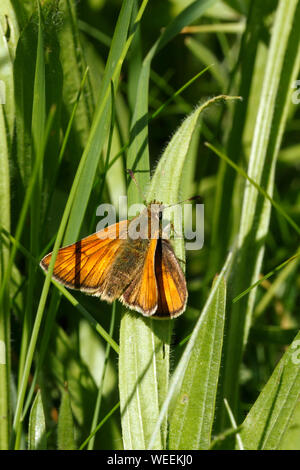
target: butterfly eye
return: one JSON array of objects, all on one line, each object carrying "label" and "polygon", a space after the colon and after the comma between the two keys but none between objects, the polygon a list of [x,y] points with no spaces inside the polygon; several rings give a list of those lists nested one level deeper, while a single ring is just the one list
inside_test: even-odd
[{"label": "butterfly eye", "polygon": [[163,215],[161,210],[159,213],[159,220],[162,220]]}]

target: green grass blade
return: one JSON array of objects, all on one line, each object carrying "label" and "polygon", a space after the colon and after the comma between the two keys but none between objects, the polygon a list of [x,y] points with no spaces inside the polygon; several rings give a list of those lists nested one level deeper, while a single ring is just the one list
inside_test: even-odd
[{"label": "green grass blade", "polygon": [[79,449],[82,450],[87,445],[89,441],[105,423],[116,410],[119,409],[120,405],[119,401],[107,414],[101,421],[94,430],[88,437],[81,445]]},{"label": "green grass blade", "polygon": [[236,441],[238,446],[238,450],[245,450],[244,447],[242,440],[239,433],[238,434],[238,429],[234,416],[230,407],[226,399],[224,399],[224,403],[227,411],[230,422],[233,428],[236,432],[235,437],[236,435]]},{"label": "green grass blade", "polygon": [[[76,2],[73,0],[62,0],[60,3],[60,12],[63,16],[64,27],[60,29],[58,34],[61,54],[60,58],[63,71],[63,99],[65,110],[64,109],[63,121],[65,125],[69,122],[73,109],[73,105],[81,85],[82,78],[87,66],[80,38],[77,20],[76,9]],[[95,105],[90,80],[88,79],[86,85],[86,93],[82,94],[81,98],[78,104],[78,109],[74,119],[74,123],[71,135],[70,145],[75,157],[74,161],[80,158],[80,154],[86,145],[88,138],[92,121]]]},{"label": "green grass blade", "polygon": [[[299,2],[295,0],[287,4],[283,1],[279,2],[275,17],[272,33],[261,96],[253,139],[248,169],[248,175],[272,197],[277,156],[280,146],[290,104],[292,90],[291,86],[297,75],[299,68],[299,29],[296,25],[300,17],[300,7]],[[238,246],[239,254],[233,277],[233,297],[257,281],[261,269],[264,252],[265,240],[268,232],[271,209],[271,203],[260,195],[254,186],[246,184],[244,195],[238,240]],[[237,416],[238,384],[237,376],[251,323],[253,308],[257,289],[253,289],[248,296],[232,306],[229,317],[229,326],[226,341],[226,353],[225,357],[223,398],[227,398],[235,416]],[[223,406],[222,415],[225,420],[225,411]]]},{"label": "green grass blade", "polygon": [[185,39],[185,43],[187,47],[203,65],[210,68],[211,74],[216,81],[218,85],[218,89],[222,92],[226,92],[228,79],[226,71],[220,63],[215,55],[211,53],[210,49],[200,42],[195,40],[191,37]]},{"label": "green grass blade", "polygon": [[216,436],[211,445],[209,450],[212,450],[220,445],[229,437],[235,436],[240,430],[241,428],[241,426],[239,426],[234,429],[230,428],[231,429],[227,429],[222,433]]},{"label": "green grass blade", "polygon": [[214,417],[217,388],[221,358],[225,317],[226,293],[226,285],[223,277],[207,311],[205,320],[198,332],[184,375],[170,422],[169,439],[169,449],[177,449],[204,450],[210,448],[211,434]]},{"label": "green grass blade", "polygon": [[[7,287],[0,303],[0,345],[1,349],[0,368],[0,449],[8,449],[10,418],[9,378],[10,374],[10,318],[8,304],[9,292]],[[6,131],[2,109],[0,109],[0,176],[0,199],[2,208],[0,218],[0,223],[5,229],[9,230],[10,226],[10,196],[9,173],[9,167],[6,137]],[[7,269],[9,257],[9,252],[2,239],[0,241],[0,282],[3,283],[3,276]]]},{"label": "green grass blade", "polygon": [[294,260],[298,257],[300,256],[300,253],[297,253],[297,254],[284,261],[284,262],[277,266],[271,271],[265,275],[261,278],[255,283],[243,292],[238,295],[233,299],[233,303],[238,302],[243,296],[247,294],[255,287],[259,285],[264,281],[268,279],[278,271],[280,270],[289,263]]},{"label": "green grass blade", "polygon": [[[199,78],[208,70],[212,67],[210,66],[206,67],[202,70],[202,71],[198,73],[187,82],[181,87],[178,90],[174,91],[173,89],[171,90],[167,83],[163,83],[166,88],[166,92],[170,93],[171,95],[169,99],[165,102],[152,114],[150,119],[149,120],[149,121],[156,118],[174,99],[176,102],[176,98],[187,88]],[[190,107],[187,103],[182,100],[182,105],[184,105],[190,111],[191,111]],[[159,78],[161,82],[162,81],[161,77],[157,77],[157,81]]]},{"label": "green grass blade", "polygon": [[232,167],[235,171],[241,175],[250,182],[253,187],[265,198],[266,198],[279,214],[282,215],[295,231],[300,235],[300,228],[298,224],[289,216],[280,203],[276,202],[264,188],[262,187],[241,168],[238,166],[229,158],[223,153],[216,149],[212,144],[206,143],[206,146],[209,148],[217,155]]},{"label": "green grass blade", "polygon": [[[137,27],[136,33],[131,46],[128,59],[128,99],[131,112],[135,109],[136,103],[136,96],[140,70],[142,65],[142,50],[141,33],[140,24]],[[133,13],[135,16],[137,11],[138,5],[138,1],[136,0],[133,7]]]},{"label": "green grass blade", "polygon": [[[105,358],[102,371],[102,374],[98,391],[97,399],[95,407],[93,419],[91,429],[91,435],[96,428],[96,427],[100,410],[103,390],[103,385],[105,378],[106,371],[109,357],[110,349],[110,345],[108,342],[106,346]],[[116,306],[116,302],[114,302],[112,308],[112,313],[110,325],[110,329],[109,333],[112,337],[114,326],[115,320]],[[88,445],[89,450],[93,449],[95,439],[92,435]]]},{"label": "green grass blade", "polygon": [[[110,120],[110,107],[111,87],[110,82],[113,81],[115,91],[118,87],[118,81],[123,61],[134,36],[132,31],[127,40],[127,35],[133,4],[133,0],[125,0],[122,6],[118,21],[116,27],[110,51],[101,86],[100,94],[96,111],[88,141],[83,154],[78,175],[78,187],[75,196],[65,237],[65,242],[70,243],[76,240],[79,233],[82,220],[92,188],[93,183],[101,152],[105,139],[109,132]],[[137,23],[140,20],[148,1],[144,0],[136,19]]]},{"label": "green grass blade", "polygon": [[[293,257],[288,260],[283,264],[282,263],[280,267],[282,270],[279,274],[266,293],[262,298],[257,304],[255,308],[254,315],[257,319],[265,310],[274,297],[276,297],[277,293],[285,283],[288,277],[298,269],[300,259],[298,254],[297,257]],[[279,267],[276,267],[273,272],[278,269]],[[294,263],[290,263],[293,259]]]},{"label": "green grass blade", "polygon": [[[35,73],[35,77],[33,93],[32,120],[31,129],[32,143],[31,147],[32,153],[31,160],[33,166],[35,161],[40,161],[38,174],[33,189],[33,194],[30,205],[30,217],[31,221],[30,228],[30,252],[35,257],[39,252],[41,205],[43,189],[43,159],[46,118],[45,73],[44,51],[43,24],[39,29]],[[34,290],[36,279],[36,267],[30,263],[28,273],[28,286],[27,299],[24,316],[22,334],[20,359],[19,364],[19,371],[18,384],[20,384],[25,362],[32,325],[32,314],[33,310]],[[40,21],[43,21],[40,12]]]},{"label": "green grass blade", "polygon": [[46,432],[46,427],[44,411],[43,407],[42,398],[40,390],[38,390],[35,399],[31,408],[29,419],[28,442],[28,450],[43,450],[47,449]]},{"label": "green grass blade", "polygon": [[[40,352],[35,373],[27,399],[23,413],[23,417],[27,412],[28,408],[30,404],[36,381],[39,372],[41,368],[44,356],[48,348],[48,343],[50,336],[56,311],[52,313],[50,306],[41,342],[42,346]],[[69,139],[70,133],[78,105],[79,100],[85,84],[88,69],[86,69],[77,96],[63,140],[57,161],[57,165],[53,174],[51,184],[52,190],[48,200],[48,207],[45,213],[47,216],[52,196],[54,190],[57,173]],[[31,328],[26,327],[26,323],[24,322],[19,370],[20,374],[19,381],[20,382],[26,355],[28,343],[28,338],[23,336],[30,334]],[[39,264],[39,259],[37,259],[21,245],[11,235],[6,232],[6,235],[9,239],[25,256],[31,263],[34,268],[34,274]],[[66,290],[62,293],[70,300],[71,295],[71,302],[77,309],[79,304],[73,296]],[[59,304],[58,299],[51,298],[51,304],[57,309]],[[102,331],[102,327],[98,324],[95,325]],[[59,288],[64,288],[60,284]],[[29,268],[29,272],[31,272],[31,268]],[[52,295],[55,296],[56,292]],[[34,253],[37,250],[33,250]],[[31,298],[29,294],[28,298]]]},{"label": "green grass blade", "polygon": [[[0,59],[2,62],[0,68],[0,154],[0,198],[2,210],[0,216],[0,223],[6,230],[10,231],[10,184],[9,157],[11,146],[11,137],[8,125],[10,120],[13,126],[14,112],[9,98],[13,87],[12,64],[10,57],[8,45],[2,27],[2,23],[0,20]],[[0,368],[0,449],[7,449],[9,441],[10,417],[10,378],[10,322],[9,305],[7,301],[9,298],[9,291],[7,287],[4,294],[0,302],[0,345],[1,349]],[[2,284],[4,273],[6,272],[9,260],[9,251],[0,239],[0,284]],[[0,7],[1,21],[2,19],[2,8]]]},{"label": "green grass blade", "polygon": [[78,301],[71,293],[60,284],[53,280],[52,281],[65,297],[74,307],[78,309],[80,313],[84,316],[95,329],[104,339],[105,341],[109,343],[112,348],[119,355],[119,346],[114,340],[107,332],[92,316]]},{"label": "green grass blade", "polygon": [[21,32],[16,51],[16,55],[14,63],[14,88],[16,111],[16,163],[18,166],[21,181],[19,185],[23,185],[23,188],[27,187],[33,169],[32,152],[32,138],[31,134],[32,122],[33,93],[36,64],[36,54],[37,36],[36,23],[38,19],[34,13],[27,23],[25,27]]},{"label": "green grass blade", "polygon": [[78,25],[79,29],[89,35],[103,44],[108,47],[110,47],[111,43],[111,38],[106,34],[82,20],[78,20]]},{"label": "green grass blade", "polygon": [[[19,37],[19,29],[16,16],[10,0],[2,0],[0,7],[0,31],[1,35],[0,44],[0,70],[1,90],[1,94],[0,101],[2,110],[5,112],[5,120],[7,128],[7,133],[6,137],[10,147],[13,137],[15,118],[14,84],[13,69],[13,61],[14,63],[16,49]],[[3,91],[5,94],[5,102],[3,105],[2,97]],[[9,30],[9,36],[7,39],[6,35]]]},{"label": "green grass blade", "polygon": [[[65,131],[64,136],[59,153],[56,166],[54,170],[49,179],[49,187],[50,189],[47,204],[47,209],[45,210],[46,218],[49,213],[53,196],[55,189],[55,185],[57,182],[57,178],[60,167],[70,138],[70,134],[74,124],[74,121],[79,103],[80,102],[80,98],[84,90],[89,69],[87,67],[83,75],[79,90],[78,90],[75,102]],[[51,241],[48,251],[47,249],[44,254],[46,254],[50,250],[50,246],[53,246]]]},{"label": "green grass blade", "polygon": [[32,14],[36,6],[35,2],[33,2],[30,0],[26,0],[23,2],[19,2],[16,0],[10,0],[10,2],[13,6],[16,16],[21,30],[24,27]]},{"label": "green grass blade", "polygon": [[[236,162],[240,161],[243,150],[243,138],[246,122],[254,115],[253,123],[255,123],[260,86],[263,79],[265,61],[260,62],[258,58],[260,50],[258,49],[261,39],[266,11],[266,4],[258,0],[252,0],[248,13],[245,32],[241,39],[240,51],[231,77],[232,82],[239,80],[237,93],[243,98],[243,102],[234,108],[233,112],[232,123],[228,124],[227,120],[224,129],[224,139],[226,143],[227,154]],[[236,202],[232,211],[232,206],[235,184],[233,184],[236,174],[221,161],[218,171],[218,180],[214,206],[209,269],[212,275],[219,269],[223,262],[230,238],[233,234],[235,235],[239,227],[240,203],[236,209]],[[254,103],[249,101],[250,91],[254,89],[253,95],[257,98]],[[224,213],[228,219],[224,225],[223,217]],[[235,85],[231,84],[231,88]]]},{"label": "green grass blade", "polygon": [[57,434],[57,441],[59,450],[72,450],[76,449],[74,434],[74,425],[69,392],[65,388],[62,393],[62,397],[61,402],[59,414]]},{"label": "green grass blade", "polygon": [[188,34],[209,33],[220,32],[225,33],[223,32],[234,33],[243,33],[245,29],[245,21],[238,21],[240,22],[224,23],[219,23],[209,24],[197,25],[184,28],[182,32],[184,34]]},{"label": "green grass blade", "polygon": [[[148,97],[150,73],[152,60],[156,54],[186,26],[200,17],[211,5],[215,3],[215,0],[199,0],[194,2],[186,8],[168,25],[159,38],[151,48],[143,62],[137,87],[136,98],[136,103],[132,119],[130,134],[130,146],[128,152],[127,167],[139,174],[139,183],[141,187],[148,187],[150,172],[148,142]],[[139,200],[139,192],[133,181],[128,179],[128,188],[135,196],[135,200]]]}]

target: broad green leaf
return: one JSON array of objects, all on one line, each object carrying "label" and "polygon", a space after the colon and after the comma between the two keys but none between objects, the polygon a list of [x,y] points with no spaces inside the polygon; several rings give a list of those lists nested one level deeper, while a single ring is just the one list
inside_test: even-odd
[{"label": "broad green leaf", "polygon": [[219,288],[215,293],[207,312],[206,317],[196,337],[191,355],[187,365],[170,422],[169,439],[169,449],[188,449],[192,450],[209,448],[211,440],[211,434],[214,417],[215,405],[222,349],[226,299],[226,287],[224,277],[220,282]]},{"label": "broad green leaf", "polygon": [[71,406],[70,396],[68,390],[64,389],[62,393],[62,397],[61,402],[59,414],[57,433],[57,441],[59,450],[72,450],[76,449],[76,446],[74,434],[74,427],[72,411]]},{"label": "broad green leaf", "polygon": [[294,411],[299,402],[300,394],[300,361],[299,357],[300,333],[294,339],[294,340],[279,362],[272,375],[255,402],[242,425],[242,429],[240,433],[243,443],[246,449],[261,450],[268,450],[279,449],[292,420]]},{"label": "broad green leaf", "polygon": [[[153,449],[157,434],[158,434],[160,426],[168,412],[171,402],[177,394],[179,388],[183,381],[188,367],[201,330],[205,327],[206,322],[211,313],[211,310],[214,310],[219,294],[216,294],[219,290],[222,283],[224,289],[224,277],[228,275],[229,270],[231,266],[232,257],[232,253],[230,253],[219,276],[217,278],[212,288],[198,320],[193,330],[192,334],[181,358],[172,376],[167,395],[161,408],[160,413],[149,444],[149,449]],[[206,446],[208,442],[211,430],[212,420],[212,403],[215,401],[216,383],[213,392],[213,397],[207,409],[209,418],[206,429],[203,427],[203,439]],[[172,438],[176,437],[174,443],[176,448],[180,438],[179,436],[175,437],[175,431],[173,427]],[[221,303],[222,303],[221,297],[224,296],[224,290],[220,297]],[[204,424],[206,416],[202,415]],[[208,405],[209,401],[205,401],[205,404]],[[219,357],[216,361],[220,362]],[[223,310],[224,306],[220,308]]]},{"label": "broad green leaf", "polygon": [[[119,378],[123,445],[126,450],[147,449],[152,431],[157,421],[162,400],[167,391],[168,383],[168,371],[165,367],[165,356],[169,355],[170,333],[170,321],[164,321],[158,336],[157,331],[157,320],[146,319],[141,314],[125,312],[123,315],[120,333]],[[154,443],[154,449],[164,449],[166,436],[166,423],[164,423],[161,431]]]},{"label": "broad green leaf", "polygon": [[298,402],[291,417],[290,423],[282,439],[281,443],[279,447],[280,450],[300,450],[300,400]]},{"label": "broad green leaf", "polygon": [[29,450],[43,450],[47,448],[46,435],[46,428],[44,412],[41,393],[39,389],[33,403],[30,413],[29,419],[28,442],[28,446]]}]

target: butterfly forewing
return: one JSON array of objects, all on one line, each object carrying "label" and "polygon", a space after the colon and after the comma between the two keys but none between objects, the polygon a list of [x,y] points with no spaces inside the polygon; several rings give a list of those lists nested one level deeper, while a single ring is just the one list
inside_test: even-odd
[{"label": "butterfly forewing", "polygon": [[[123,237],[127,230],[128,221],[121,221],[121,222],[111,226],[101,231],[87,237],[71,245],[61,248],[58,252],[54,267],[53,277],[60,282],[68,287],[81,290],[91,294],[96,295],[108,276],[107,275],[111,268],[111,260],[115,257],[122,247],[124,243]],[[52,252],[43,258],[40,265],[47,271],[51,260]]]}]

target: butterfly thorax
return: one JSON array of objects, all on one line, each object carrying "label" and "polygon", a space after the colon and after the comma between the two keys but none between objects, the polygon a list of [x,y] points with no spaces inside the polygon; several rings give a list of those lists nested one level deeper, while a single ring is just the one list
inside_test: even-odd
[{"label": "butterfly thorax", "polygon": [[162,233],[162,216],[163,204],[156,202],[152,202],[136,217],[130,221],[128,228],[128,238],[131,240],[138,240],[136,239],[146,240],[157,239],[161,237]]}]

